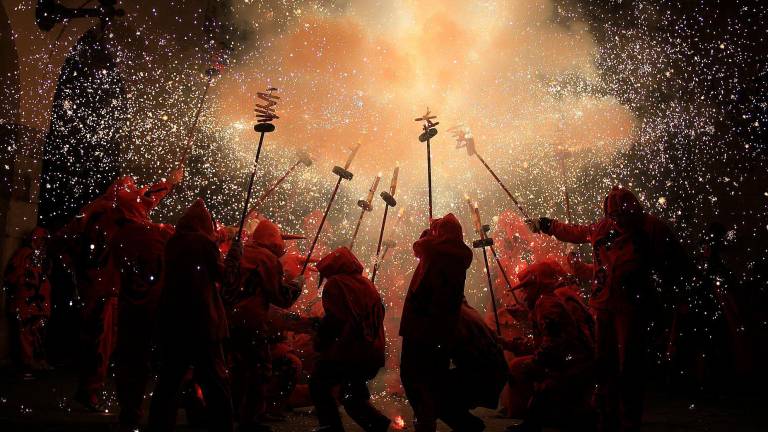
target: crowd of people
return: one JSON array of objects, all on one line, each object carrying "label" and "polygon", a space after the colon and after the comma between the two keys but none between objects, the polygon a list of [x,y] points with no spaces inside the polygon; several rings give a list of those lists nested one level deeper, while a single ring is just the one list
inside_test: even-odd
[{"label": "crowd of people", "polygon": [[[193,202],[174,226],[152,222],[150,212],[184,176],[178,169],[164,182],[141,188],[129,177],[120,178],[62,229],[51,235],[38,227],[13,256],[4,274],[14,359],[24,372],[51,368],[45,358],[45,329],[51,313],[51,260],[46,257],[47,244],[56,245],[56,259],[73,270],[80,308],[79,381],[74,399],[93,412],[105,409],[102,396],[112,359],[121,425],[131,431],[141,426],[153,375],[157,375],[146,419],[146,431],[172,431],[180,405],[187,406],[187,421],[205,424],[213,431],[269,431],[268,421],[283,419],[288,407],[313,406],[321,431],[343,431],[338,405],[367,432],[387,431],[393,422],[372,403],[368,383],[386,366],[399,369],[403,392],[413,410],[416,432],[434,432],[439,419],[457,432],[484,431],[485,422],[470,411],[478,407],[497,409],[506,417],[523,420],[509,427],[509,431],[538,431],[547,426],[579,431],[637,431],[641,425],[647,368],[657,355],[687,371],[697,386],[708,383],[726,367],[746,373],[752,367],[758,318],[738,296],[735,279],[721,258],[727,230],[713,223],[702,242],[703,264],[696,266],[667,224],[646,212],[631,190],[616,186],[604,199],[604,217],[590,225],[575,225],[544,217],[524,221],[506,212],[500,216],[496,239],[504,272],[495,287],[503,287],[512,279],[499,299],[499,317],[484,316],[468,304],[464,289],[474,252],[465,244],[462,225],[452,213],[433,220],[412,247],[418,262],[404,296],[406,279],[383,294],[371,281],[359,259],[345,246],[332,250],[322,244],[306,275],[304,258],[277,225],[261,215],[252,215],[243,233],[215,222],[201,198]],[[581,260],[552,239],[571,244],[590,244],[591,259]],[[403,338],[400,356],[388,350],[387,340]],[[394,295],[401,308],[388,308]]]}]

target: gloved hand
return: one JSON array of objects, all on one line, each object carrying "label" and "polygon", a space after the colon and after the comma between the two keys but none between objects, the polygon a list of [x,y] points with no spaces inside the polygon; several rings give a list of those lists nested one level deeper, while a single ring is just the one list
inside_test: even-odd
[{"label": "gloved hand", "polygon": [[525,222],[526,224],[533,233],[542,233],[549,234],[549,230],[552,223],[552,219],[546,217],[542,217],[537,219],[527,219]]},{"label": "gloved hand", "polygon": [[539,219],[526,219],[525,222],[531,232],[536,233],[540,233],[541,231]]}]

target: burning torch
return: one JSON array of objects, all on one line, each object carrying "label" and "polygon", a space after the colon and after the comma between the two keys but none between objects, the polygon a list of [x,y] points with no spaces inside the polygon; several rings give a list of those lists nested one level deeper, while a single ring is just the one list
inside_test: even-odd
[{"label": "burning torch", "polygon": [[264,102],[261,104],[257,104],[255,110],[257,114],[257,122],[254,126],[254,130],[260,133],[259,140],[252,170],[250,177],[247,193],[236,239],[238,241],[241,239],[243,227],[248,213],[249,203],[252,195],[255,176],[265,134],[274,131],[275,127],[271,122],[279,118],[276,114],[274,107],[278,103],[279,97],[272,93],[278,90],[274,87],[270,87],[264,92],[260,92],[256,95]]},{"label": "burning torch", "polygon": [[493,177],[512,201],[520,213],[528,221],[530,217],[515,197],[477,151],[476,151],[474,139],[468,127],[464,126],[456,126],[449,129],[452,133],[457,142],[456,148],[466,148],[469,156],[476,156]]},{"label": "burning torch", "polygon": [[348,248],[352,251],[357,236],[363,219],[366,212],[370,212],[373,210],[372,201],[375,193],[378,187],[381,178],[381,174],[380,172],[374,180],[372,185],[368,192],[366,199],[358,200],[357,205],[361,208],[361,212],[354,230],[353,235]]},{"label": "burning torch", "polygon": [[399,166],[396,166],[393,173],[389,192],[383,190],[380,195],[386,204],[381,225],[379,237],[376,252],[376,258],[372,273],[371,282],[375,282],[375,278],[379,267],[379,256],[381,249],[385,227],[389,208],[397,206],[397,202],[394,196],[396,192],[399,171]]},{"label": "burning torch", "polygon": [[352,180],[354,174],[348,170],[353,160],[361,145],[359,142],[352,150],[343,167],[335,166],[332,171],[338,178],[319,225],[308,252],[300,273],[302,275],[304,274],[310,261],[323,227],[341,184],[342,180]]},{"label": "burning torch", "polygon": [[473,241],[473,248],[478,248],[482,249],[488,285],[494,316],[497,334],[500,336],[501,332],[497,309],[496,300],[487,255],[486,247],[491,247],[493,244],[493,239],[487,236],[487,232],[486,227],[482,225],[477,202],[473,205],[469,197],[470,196],[465,196],[472,216],[475,233],[479,236],[478,240]]},{"label": "burning torch", "polygon": [[440,123],[431,121],[437,117],[430,114],[429,108],[427,108],[427,112],[421,117],[415,119],[416,122],[424,122],[422,127],[423,131],[419,137],[419,142],[426,142],[427,154],[428,182],[429,212],[429,219],[432,220],[433,216],[432,182],[431,155],[431,138],[437,135],[438,131],[435,127]]}]

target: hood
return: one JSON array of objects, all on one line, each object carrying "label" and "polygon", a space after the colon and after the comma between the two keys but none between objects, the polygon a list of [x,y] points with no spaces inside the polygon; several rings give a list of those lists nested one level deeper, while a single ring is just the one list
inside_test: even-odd
[{"label": "hood", "polygon": [[441,256],[450,255],[461,259],[466,268],[468,268],[473,258],[473,253],[466,245],[463,240],[463,230],[461,224],[451,212],[443,217],[432,221],[430,227],[413,246],[415,256],[421,259],[429,255],[436,256]]},{"label": "hood", "polygon": [[40,250],[44,248],[48,239],[49,235],[48,231],[44,228],[40,227],[35,227],[29,234],[27,239],[32,248],[36,250]]},{"label": "hood", "polygon": [[126,218],[132,220],[140,222],[149,220],[149,212],[155,207],[155,202],[152,198],[145,196],[148,187],[137,188],[132,178],[130,181],[125,183],[116,193],[118,206],[121,210]]},{"label": "hood", "polygon": [[336,275],[343,274],[353,275],[362,274],[363,266],[351,251],[346,247],[340,247],[323,258],[319,262],[316,266],[322,278],[328,278]]},{"label": "hood", "polygon": [[91,216],[114,208],[117,206],[117,196],[119,191],[129,185],[133,184],[133,179],[129,176],[125,176],[115,179],[105,192],[93,201],[86,205],[81,210],[76,216],[77,223],[81,226],[87,225]]},{"label": "hood", "polygon": [[176,232],[198,232],[212,239],[212,241],[215,237],[214,232],[213,220],[202,199],[198,198],[184,213],[179,220],[176,226]]},{"label": "hood", "polygon": [[613,213],[622,213],[626,214],[631,213],[639,213],[643,211],[642,205],[634,194],[629,190],[619,186],[614,186],[610,193],[607,196],[604,203],[604,211],[607,216]]},{"label": "hood", "polygon": [[512,290],[523,289],[525,304],[532,310],[536,302],[541,295],[547,293],[551,293],[559,287],[570,282],[567,274],[560,264],[556,261],[551,259],[541,261],[537,262],[520,271],[517,275],[519,282]]},{"label": "hood", "polygon": [[267,219],[260,219],[258,224],[251,235],[246,246],[253,245],[259,246],[267,249],[275,255],[279,257],[285,254],[285,244],[278,226]]}]

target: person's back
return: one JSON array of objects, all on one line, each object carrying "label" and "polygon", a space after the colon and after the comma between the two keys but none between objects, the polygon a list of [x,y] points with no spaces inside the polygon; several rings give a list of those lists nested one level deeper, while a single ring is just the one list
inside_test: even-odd
[{"label": "person's back", "polygon": [[417,432],[432,432],[436,430],[436,420],[440,418],[455,430],[470,431],[484,430],[483,422],[456,403],[456,398],[462,396],[459,389],[447,388],[451,361],[455,346],[459,341],[457,332],[464,300],[464,287],[467,270],[471,264],[473,253],[463,241],[462,227],[453,213],[442,218],[433,220],[430,227],[413,246],[414,254],[420,261],[415,271],[404,303],[399,334],[403,337],[400,371],[401,380],[410,404],[414,410]]},{"label": "person's back", "polygon": [[142,416],[142,403],[145,397],[146,388],[151,376],[151,364],[153,336],[164,271],[164,251],[166,242],[173,232],[172,227],[153,223],[147,218],[143,220],[125,219],[114,239],[113,256],[120,275],[120,291],[118,301],[118,333],[115,351],[116,361],[115,378],[117,394],[120,405],[120,423],[130,428],[136,428]]},{"label": "person's back", "polygon": [[166,244],[165,253],[166,270],[158,315],[162,362],[151,404],[148,425],[150,431],[172,431],[176,422],[177,397],[181,383],[190,367],[194,367],[194,378],[201,386],[207,406],[207,417],[210,431],[231,431],[233,427],[233,416],[227,372],[222,343],[228,333],[226,317],[218,286],[223,277],[223,265],[219,251],[213,239],[213,221],[202,200],[198,199],[186,211],[177,224],[176,231]]},{"label": "person's back", "polygon": [[323,293],[323,305],[325,312],[325,317],[318,332],[316,348],[321,354],[321,359],[329,359],[354,366],[377,370],[384,365],[385,338],[384,329],[384,307],[380,295],[371,281],[362,275],[363,267],[347,248],[340,248],[318,264],[318,270],[323,278],[327,278]]},{"label": "person's back", "polygon": [[446,342],[453,339],[461,305],[464,299],[464,288],[466,273],[472,259],[472,252],[463,242],[462,228],[455,216],[449,214],[443,218],[435,220],[432,225],[413,246],[415,255],[420,261],[415,271],[404,302],[399,334],[405,338],[421,339],[433,342]]},{"label": "person's back", "polygon": [[216,285],[221,282],[223,274],[223,266],[220,254],[212,238],[213,227],[211,218],[201,201],[196,201],[179,220],[175,234],[168,240],[165,250],[165,263],[166,269],[163,292],[161,297],[160,324],[162,335],[177,341],[181,338],[193,341],[200,340],[222,340],[227,334],[227,324],[223,305]]},{"label": "person's back", "polygon": [[320,425],[319,430],[338,432],[344,431],[333,394],[333,388],[339,388],[339,399],[350,417],[367,432],[383,432],[387,430],[391,421],[371,404],[367,381],[373,378],[384,364],[385,339],[383,322],[384,316],[384,307],[374,285],[362,275],[363,266],[346,247],[341,247],[325,257],[316,265],[322,279],[327,279],[322,298],[325,315],[320,322],[314,345],[319,357],[310,380],[310,391]]}]

